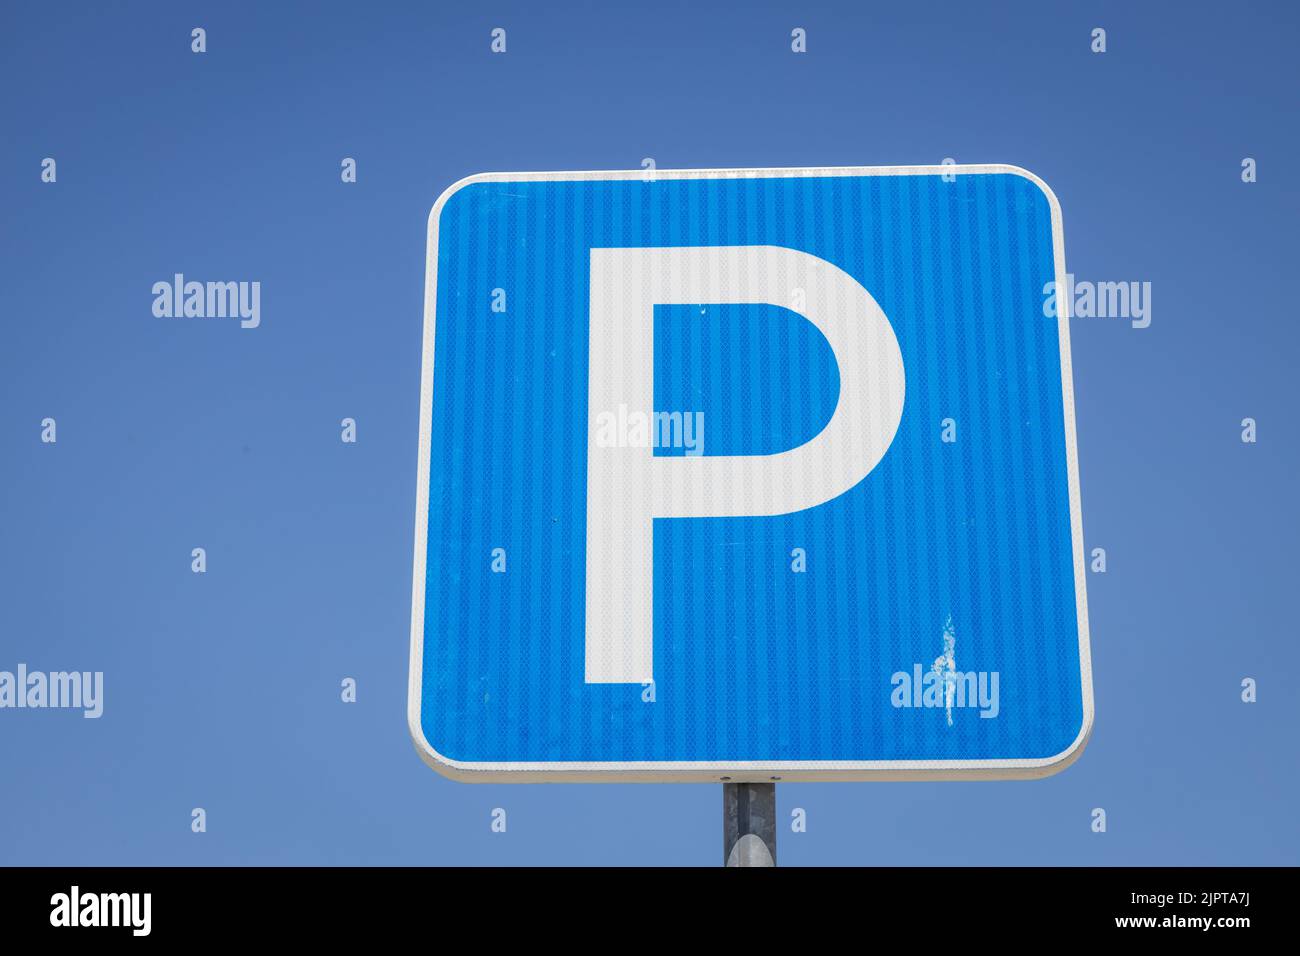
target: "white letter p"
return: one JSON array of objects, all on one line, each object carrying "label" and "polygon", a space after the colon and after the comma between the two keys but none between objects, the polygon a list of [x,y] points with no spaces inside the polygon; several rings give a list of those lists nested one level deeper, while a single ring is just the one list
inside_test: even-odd
[{"label": "white letter p", "polygon": [[[649,683],[653,678],[653,518],[662,517],[772,516],[808,509],[841,495],[859,483],[886,454],[900,422],[906,390],[902,357],[892,326],[875,300],[855,279],[827,261],[798,250],[772,246],[729,246],[725,247],[599,248],[590,249],[590,328],[586,543],[585,679],[587,683]],[[793,289],[804,289],[803,315],[822,332],[838,363],[841,385],[836,409],[821,433],[799,447],[773,455],[657,457],[651,442],[640,448],[596,440],[598,417],[623,407],[649,415],[653,410],[655,304],[783,304],[791,301]]]}]

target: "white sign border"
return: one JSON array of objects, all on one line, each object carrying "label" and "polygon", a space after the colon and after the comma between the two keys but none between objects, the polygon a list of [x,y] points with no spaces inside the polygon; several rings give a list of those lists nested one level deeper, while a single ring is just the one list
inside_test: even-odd
[{"label": "white sign border", "polygon": [[1051,211],[1056,288],[1065,287],[1063,225],[1059,200],[1043,180],[1023,168],[1005,164],[948,165],[924,166],[741,169],[675,169],[509,173],[481,173],[466,177],[448,187],[433,205],[428,222],[412,602],[408,726],[417,751],[427,764],[444,776],[463,782],[721,782],[1021,779],[1043,778],[1063,770],[1080,756],[1092,732],[1094,710],[1072,371],[1069,336],[1069,304],[1057,297],[1064,420],[1074,562],[1083,720],[1079,733],[1068,749],[1051,757],[1020,759],[863,761],[657,761],[465,762],[440,755],[426,740],[422,726],[423,649],[437,273],[438,224],[443,207],[458,190],[477,182],[769,178],[792,177],[1015,174],[1029,180],[1046,195]]}]

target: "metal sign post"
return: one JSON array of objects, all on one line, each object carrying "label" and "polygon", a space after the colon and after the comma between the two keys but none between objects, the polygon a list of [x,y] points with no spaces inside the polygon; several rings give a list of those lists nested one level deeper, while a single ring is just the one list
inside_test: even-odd
[{"label": "metal sign post", "polygon": [[776,808],[774,783],[723,783],[724,865],[728,867],[776,867]]}]

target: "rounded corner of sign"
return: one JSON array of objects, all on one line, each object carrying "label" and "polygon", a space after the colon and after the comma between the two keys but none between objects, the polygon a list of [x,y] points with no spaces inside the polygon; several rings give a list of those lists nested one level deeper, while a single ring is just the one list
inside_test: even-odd
[{"label": "rounded corner of sign", "polygon": [[1093,715],[1092,708],[1088,707],[1084,712],[1079,732],[1072,743],[1067,749],[1045,761],[1036,771],[1035,777],[1042,778],[1053,776],[1063,771],[1075,763],[1083,753],[1090,740],[1093,727]]},{"label": "rounded corner of sign", "polygon": [[424,763],[444,777],[457,782],[468,782],[474,779],[473,775],[465,770],[464,766],[439,753],[428,741],[424,734],[418,710],[412,709],[408,716],[408,727],[413,745]]},{"label": "rounded corner of sign", "polygon": [[1045,180],[1030,170],[1020,166],[1012,164],[1000,163],[990,167],[991,171],[1008,175],[1012,175],[1026,180],[1033,184],[1042,192],[1048,203],[1054,218],[1059,222],[1061,215],[1061,206],[1058,198],[1053,190]]},{"label": "rounded corner of sign", "polygon": [[435,201],[431,208],[428,219],[428,234],[431,240],[436,234],[439,217],[444,207],[456,193],[467,187],[476,183],[490,181],[495,174],[486,172],[479,172],[463,177],[446,187]]}]

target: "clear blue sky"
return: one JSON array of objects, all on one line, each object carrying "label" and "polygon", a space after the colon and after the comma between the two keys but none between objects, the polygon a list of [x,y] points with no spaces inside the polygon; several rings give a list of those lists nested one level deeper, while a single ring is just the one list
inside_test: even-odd
[{"label": "clear blue sky", "polygon": [[[670,167],[1015,163],[1044,177],[1063,203],[1067,267],[1081,279],[1152,282],[1152,326],[1076,319],[1073,344],[1086,547],[1106,547],[1110,570],[1089,580],[1097,719],[1091,744],[1077,764],[1046,782],[780,785],[779,810],[807,809],[808,833],[780,835],[783,864],[1296,863],[1300,845],[1294,590],[1297,446],[1293,281],[1300,189],[1295,175],[1298,14],[1293,4],[668,4],[622,6],[512,3],[483,13],[422,4],[8,4],[0,18],[0,666],[105,671],[105,716],[96,722],[65,711],[0,711],[0,863],[718,863],[721,851],[718,786],[465,786],[439,778],[415,756],[404,721],[426,215],[437,194],[463,175],[484,170]],[[175,273],[262,282],[262,325],[154,319],[150,287]],[[342,677],[358,679],[358,704],[338,702]],[[358,444],[338,441],[343,416],[358,420]],[[489,53],[489,31],[508,30],[508,54]],[[1239,702],[1244,676],[1259,680],[1259,703]],[[357,158],[359,182],[339,182],[342,157]],[[208,833],[190,833],[190,808],[207,809]],[[191,548],[207,548],[208,573],[190,573]],[[508,809],[508,833],[489,832],[492,808]],[[1259,421],[1258,444],[1239,441],[1244,416]],[[58,444],[41,444],[40,421],[57,418]],[[1091,808],[1107,809],[1108,833],[1089,831]],[[1090,30],[1107,29],[1108,53],[1090,53]],[[207,28],[208,53],[189,52],[194,26]],[[806,28],[809,53],[791,54],[789,33]],[[42,158],[57,159],[58,183],[40,182]],[[1258,159],[1259,182],[1240,182],[1245,156]]]}]

